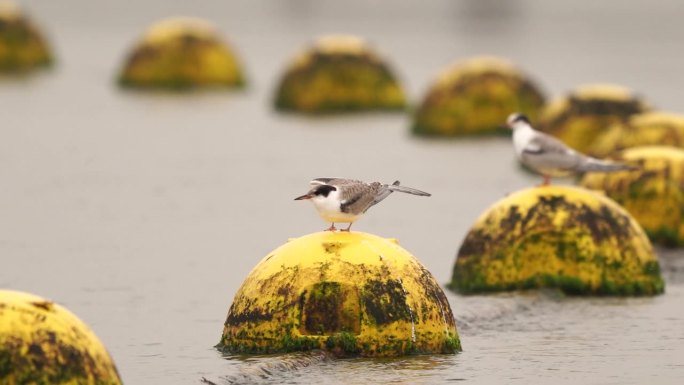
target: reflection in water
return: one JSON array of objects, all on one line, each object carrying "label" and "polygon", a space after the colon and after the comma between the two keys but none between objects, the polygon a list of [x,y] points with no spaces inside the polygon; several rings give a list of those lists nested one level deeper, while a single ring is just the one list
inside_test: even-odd
[{"label": "reflection in water", "polygon": [[236,384],[261,384],[302,383],[302,378],[319,378],[318,383],[324,383],[323,378],[337,379],[333,383],[377,383],[380,378],[382,383],[415,384],[417,379],[437,376],[443,377],[442,372],[454,367],[457,360],[458,355],[423,355],[393,358],[370,358],[338,359],[323,351],[306,352],[281,355],[254,357],[248,359],[237,357],[225,357],[236,365],[234,369],[235,373],[217,380],[203,378],[201,382],[211,385]]},{"label": "reflection in water", "polygon": [[247,384],[268,382],[271,380],[278,382],[295,371],[314,365],[319,365],[324,362],[334,359],[329,353],[322,351],[314,351],[303,353],[293,353],[281,355],[254,357],[224,355],[226,359],[233,362],[236,366],[236,373],[222,378],[218,383],[205,378],[201,379],[204,383],[213,385],[220,384]]}]

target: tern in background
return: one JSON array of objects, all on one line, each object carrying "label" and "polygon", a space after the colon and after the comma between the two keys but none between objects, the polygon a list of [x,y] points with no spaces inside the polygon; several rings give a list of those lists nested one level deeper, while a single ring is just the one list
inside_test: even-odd
[{"label": "tern in background", "polygon": [[326,221],[333,223],[327,230],[332,231],[336,230],[335,223],[349,223],[348,227],[341,231],[349,231],[353,222],[360,218],[369,208],[378,203],[395,191],[422,196],[430,196],[431,194],[412,188],[401,186],[399,180],[390,185],[377,182],[367,183],[357,180],[337,178],[317,178],[310,182],[312,188],[305,194],[294,199],[297,200],[310,200],[318,211],[320,216]]},{"label": "tern in background", "polygon": [[513,131],[513,142],[516,154],[521,163],[543,176],[543,185],[549,185],[552,176],[565,176],[577,173],[590,172],[609,172],[638,169],[638,167],[621,163],[617,163],[600,160],[581,153],[571,148],[556,138],[539,131],[533,129],[527,117],[519,113],[513,113],[507,118],[506,126]]}]

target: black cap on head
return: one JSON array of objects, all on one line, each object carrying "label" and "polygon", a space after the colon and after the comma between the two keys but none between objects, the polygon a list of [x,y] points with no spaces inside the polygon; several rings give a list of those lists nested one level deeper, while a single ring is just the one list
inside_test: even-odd
[{"label": "black cap on head", "polygon": [[526,115],[519,113],[513,113],[507,118],[506,125],[510,127],[515,123],[520,122],[524,122],[528,124],[530,124],[530,122]]},{"label": "black cap on head", "polygon": [[334,186],[330,185],[320,185],[315,188],[312,192],[315,195],[320,195],[324,197],[327,197],[331,191],[335,191],[338,189]]}]

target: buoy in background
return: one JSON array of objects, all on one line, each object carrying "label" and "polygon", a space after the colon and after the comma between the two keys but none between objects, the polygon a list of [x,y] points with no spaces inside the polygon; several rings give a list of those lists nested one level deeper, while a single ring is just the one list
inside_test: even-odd
[{"label": "buoy in background", "polygon": [[650,110],[650,106],[640,97],[631,90],[622,86],[611,84],[591,84],[578,87],[567,95],[556,99],[545,106],[540,115],[537,125],[538,129],[554,135],[571,147],[584,153],[590,153],[590,147],[597,137],[613,124],[625,122],[630,116]]},{"label": "buoy in background", "polygon": [[211,23],[202,19],[179,17],[164,20],[152,25],[128,55],[119,74],[119,83],[123,86],[135,88],[167,89],[216,88],[241,88],[246,84],[243,70],[232,48],[220,37],[218,32]]},{"label": "buoy in background", "polygon": [[615,156],[620,159],[640,165],[642,169],[627,173],[605,174],[588,174],[583,177],[580,184],[587,188],[600,190],[620,204],[631,214],[644,229],[653,242],[667,246],[684,246],[684,149],[665,146],[645,146],[626,149]]},{"label": "buoy in background", "polygon": [[629,213],[610,199],[582,188],[563,186],[546,186],[526,189],[512,194],[496,203],[484,212],[469,231],[459,250],[453,272],[450,288],[463,293],[476,293],[548,287],[556,287],[569,294],[580,295],[655,295],[663,292],[664,286],[657,259],[646,235]]},{"label": "buoy in background", "polygon": [[604,133],[599,135],[590,147],[590,152],[596,156],[602,157],[609,156],[628,148],[653,145],[675,146],[684,149],[684,115],[669,112],[654,111],[631,115],[625,122],[621,122],[611,125]]},{"label": "buoy in background", "polygon": [[222,337],[217,347],[224,352],[257,354],[322,349],[341,356],[396,356],[419,353],[453,353],[461,350],[453,315],[446,297],[438,283],[419,261],[394,241],[359,232],[326,232],[312,234],[291,240],[271,253],[254,268],[236,294],[227,316]]},{"label": "buoy in background", "polygon": [[38,296],[16,291],[0,290],[0,383],[9,385],[20,384],[40,384],[63,385],[81,384],[88,385],[121,385],[121,380],[110,356],[95,334],[80,320],[65,308]]},{"label": "buoy in background", "polygon": [[321,37],[292,60],[285,71],[275,92],[274,103],[277,110],[314,114],[382,110],[402,110],[406,107],[405,95],[395,75],[383,58],[361,37],[346,35],[331,35]]},{"label": "buoy in background", "polygon": [[30,19],[13,1],[0,1],[0,73],[19,73],[50,66],[54,62],[50,47],[40,30]]},{"label": "buoy in background", "polygon": [[441,72],[431,86],[414,115],[412,129],[414,134],[436,136],[451,136],[489,134],[508,131],[501,128],[509,114],[513,112],[520,112],[528,116],[534,122],[545,101],[544,95],[535,83],[511,62],[503,58],[484,56],[471,58],[454,64]]}]

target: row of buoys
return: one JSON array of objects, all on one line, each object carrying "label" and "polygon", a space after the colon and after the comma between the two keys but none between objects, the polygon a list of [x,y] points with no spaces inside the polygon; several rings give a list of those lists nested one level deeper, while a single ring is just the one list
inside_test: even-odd
[{"label": "row of buoys", "polygon": [[[508,60],[496,57],[475,57],[450,65],[438,75],[415,110],[412,130],[416,135],[437,136],[479,135],[498,132],[507,115],[513,111],[524,113],[543,131],[553,134],[572,147],[595,156],[606,156],[627,146],[661,144],[684,146],[684,117],[675,114],[642,120],[636,119],[626,128],[626,123],[630,118],[650,111],[651,107],[641,98],[625,87],[607,84],[598,84],[579,87],[568,94],[549,103],[541,90],[530,78]],[[355,36],[334,35],[320,38],[292,59],[276,88],[273,104],[278,110],[318,114],[331,112],[381,110],[403,110],[407,105],[406,95],[393,72],[380,55],[363,39]],[[120,85],[136,88],[187,89],[201,87],[242,88],[246,83],[245,73],[235,52],[219,35],[218,31],[207,21],[195,18],[172,18],[157,23],[150,27],[127,56],[118,76]],[[4,72],[23,71],[44,66],[52,61],[50,52],[40,32],[15,5],[0,5],[0,51],[0,70]],[[630,132],[630,139],[620,141],[620,133]],[[662,127],[651,132],[648,127]]]}]

